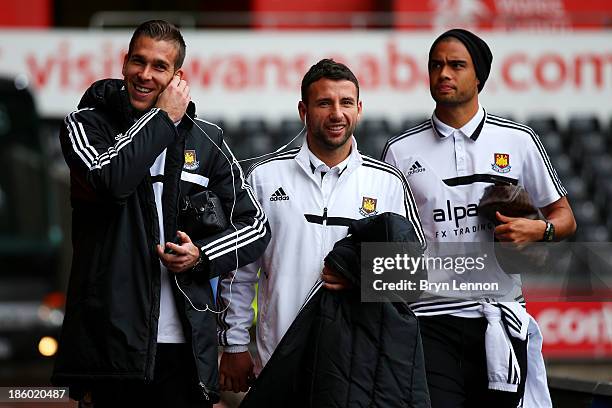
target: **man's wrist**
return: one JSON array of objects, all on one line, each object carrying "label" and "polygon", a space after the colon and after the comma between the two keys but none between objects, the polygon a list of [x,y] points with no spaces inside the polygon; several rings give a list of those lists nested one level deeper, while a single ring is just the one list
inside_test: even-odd
[{"label": "man's wrist", "polygon": [[554,241],[555,237],[555,230],[554,226],[551,221],[545,220],[546,225],[545,230],[543,236],[542,241],[546,242],[550,242]]},{"label": "man's wrist", "polygon": [[193,269],[197,268],[203,263],[207,260],[206,256],[203,250],[200,248],[196,246],[196,247],[198,250],[198,258],[196,262],[192,267]]},{"label": "man's wrist", "polygon": [[248,351],[248,345],[234,345],[230,346],[224,346],[223,349],[224,352],[232,354],[245,352]]}]

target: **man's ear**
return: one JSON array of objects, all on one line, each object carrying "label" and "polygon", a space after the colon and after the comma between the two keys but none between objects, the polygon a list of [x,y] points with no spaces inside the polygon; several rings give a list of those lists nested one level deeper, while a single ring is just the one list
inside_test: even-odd
[{"label": "man's ear", "polygon": [[122,68],[122,75],[125,76],[126,76],[127,63],[129,58],[129,56],[127,52],[124,57]]},{"label": "man's ear", "polygon": [[178,75],[180,79],[183,79],[184,73],[185,72],[181,69],[178,69],[175,73],[175,75]]},{"label": "man's ear", "polygon": [[300,120],[306,124],[307,109],[306,105],[303,101],[299,101],[298,106],[298,113],[299,111]]}]

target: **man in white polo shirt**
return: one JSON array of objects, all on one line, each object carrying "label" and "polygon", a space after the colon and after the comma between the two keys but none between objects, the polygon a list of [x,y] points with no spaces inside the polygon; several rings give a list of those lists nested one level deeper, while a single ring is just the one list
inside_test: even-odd
[{"label": "man in white polo shirt", "polygon": [[[487,113],[479,103],[478,96],[490,72],[492,54],[486,42],[467,30],[455,29],[446,32],[435,40],[430,50],[428,64],[431,94],[437,105],[431,119],[389,140],[383,152],[383,159],[399,168],[407,177],[415,197],[428,243],[455,242],[492,242],[495,237],[498,241],[519,243],[562,239],[572,234],[576,226],[564,189],[537,135],[528,127]],[[432,407],[470,407],[477,406],[516,407],[524,399],[538,402],[539,407],[550,403],[545,381],[527,381],[527,385],[540,384],[525,391],[526,373],[544,375],[543,363],[527,371],[527,361],[532,355],[527,347],[528,326],[538,334],[537,326],[517,303],[487,303],[486,297],[521,302],[520,280],[504,273],[496,263],[487,273],[499,282],[503,293],[484,293],[481,299],[430,299],[417,302],[412,306],[420,321]],[[486,186],[499,183],[523,186],[547,221],[508,217],[497,212],[497,226],[478,215],[478,204]],[[511,327],[506,323],[513,320],[518,324]],[[497,317],[491,317],[491,311],[497,312]]]},{"label": "man in white polo shirt", "polygon": [[238,270],[234,280],[227,278],[220,281],[218,300],[223,313],[219,318],[219,343],[225,347],[220,366],[220,384],[226,390],[247,391],[247,377],[252,375],[253,363],[247,350],[250,339],[248,331],[253,321],[252,303],[255,295],[255,283],[258,282],[257,357],[255,363],[255,373],[265,366],[280,341],[309,297],[322,287],[333,290],[346,288],[347,281],[324,265],[324,259],[337,241],[345,237],[352,221],[391,211],[406,217],[424,246],[424,241],[416,207],[404,176],[394,167],[359,153],[353,134],[362,110],[357,79],[347,66],[329,59],[323,59],[311,67],[302,80],[302,99],[297,107],[307,130],[303,147],[277,154],[254,165],[248,172],[247,178],[270,223],[272,238],[268,249],[259,260]]}]

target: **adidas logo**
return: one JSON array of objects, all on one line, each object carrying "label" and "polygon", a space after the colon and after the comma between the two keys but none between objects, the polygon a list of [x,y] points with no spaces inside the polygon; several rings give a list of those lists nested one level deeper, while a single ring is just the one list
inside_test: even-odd
[{"label": "adidas logo", "polygon": [[291,199],[289,197],[284,191],[282,187],[280,187],[271,195],[270,200],[271,201],[282,201]]},{"label": "adidas logo", "polygon": [[426,169],[417,161],[415,161],[409,170],[407,174],[407,176],[409,176],[416,173],[424,172]]}]

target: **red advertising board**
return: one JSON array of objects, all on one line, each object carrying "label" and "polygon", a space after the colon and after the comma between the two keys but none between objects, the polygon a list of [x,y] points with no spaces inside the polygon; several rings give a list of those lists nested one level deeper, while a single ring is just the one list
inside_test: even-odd
[{"label": "red advertising board", "polygon": [[503,30],[524,29],[535,29],[550,30],[608,28],[612,27],[612,2],[605,0],[430,0],[426,1],[394,0],[393,5],[393,10],[396,14],[396,22],[395,27],[409,29],[431,29],[440,30],[453,27],[460,27],[478,29],[499,29]]},{"label": "red advertising board", "polygon": [[543,335],[543,352],[545,357],[550,358],[577,359],[612,359],[612,302],[528,302],[527,307],[528,311],[537,320]]},{"label": "red advertising board", "polygon": [[50,0],[30,0],[26,2],[14,1],[3,1],[0,7],[0,27],[36,27],[40,28],[50,26],[53,12],[52,8],[54,3]]}]

